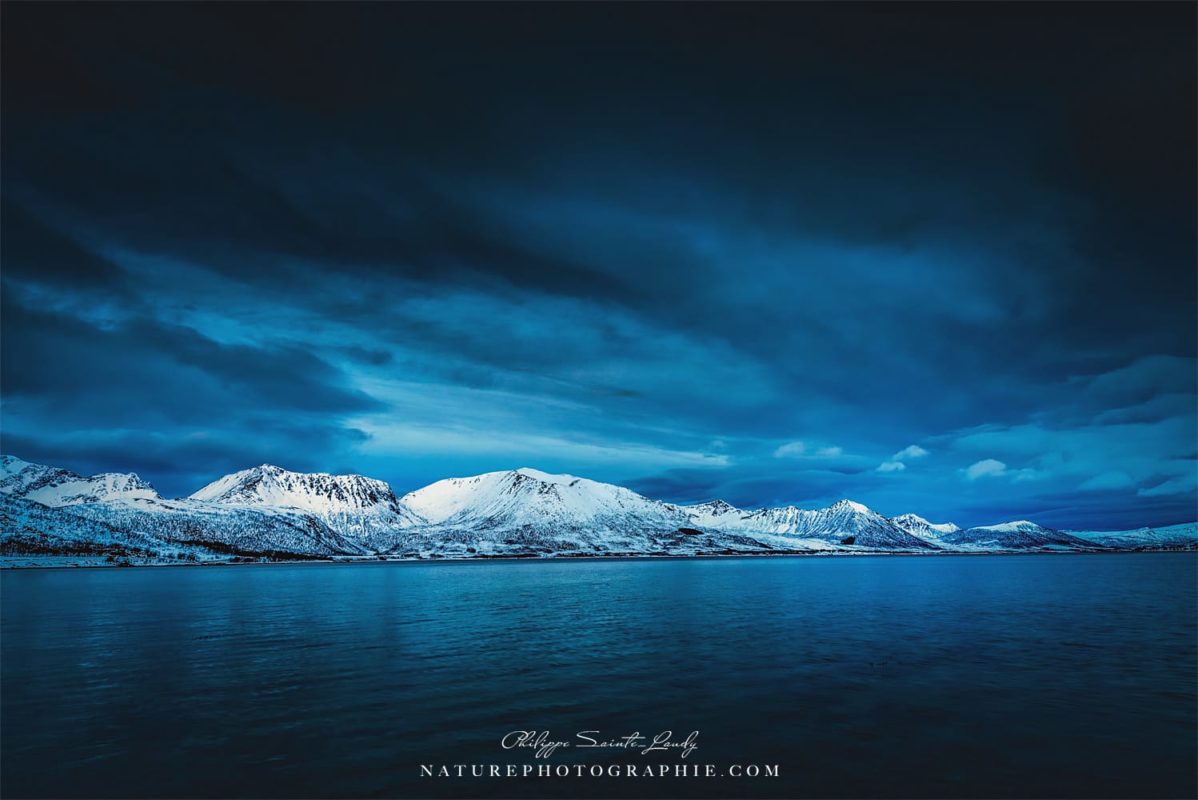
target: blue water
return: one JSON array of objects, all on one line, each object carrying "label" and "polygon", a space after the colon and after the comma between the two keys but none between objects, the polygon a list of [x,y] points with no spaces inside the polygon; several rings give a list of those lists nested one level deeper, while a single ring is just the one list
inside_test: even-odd
[{"label": "blue water", "polygon": [[[1193,797],[1196,793],[1196,556],[1188,554],[976,557],[879,557],[261,566],[23,571],[2,574],[0,790],[4,797],[736,796],[741,797]],[[421,778],[419,764],[680,763],[677,754],[563,750],[541,763],[527,750],[503,751],[498,740],[514,729],[548,730],[562,740],[583,729],[611,735],[699,730],[699,746],[684,763],[779,765],[778,778]]]}]

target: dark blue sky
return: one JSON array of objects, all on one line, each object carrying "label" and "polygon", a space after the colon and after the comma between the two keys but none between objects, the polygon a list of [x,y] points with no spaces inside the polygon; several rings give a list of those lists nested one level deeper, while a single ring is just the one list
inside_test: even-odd
[{"label": "dark blue sky", "polygon": [[623,483],[652,496],[686,502],[720,496],[739,505],[822,504],[847,495],[889,514],[911,511],[968,525],[1024,516],[1054,526],[1111,528],[1194,520],[1196,499],[1195,6],[1191,4],[308,4],[23,4],[5,6],[3,36],[3,451],[81,471],[135,470],[169,493],[188,493],[219,474],[266,461],[296,470],[363,471],[407,490],[441,477],[526,465]]}]

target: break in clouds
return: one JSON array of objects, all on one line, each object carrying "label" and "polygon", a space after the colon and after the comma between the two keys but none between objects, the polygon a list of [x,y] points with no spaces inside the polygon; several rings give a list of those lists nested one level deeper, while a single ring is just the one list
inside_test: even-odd
[{"label": "break in clouds", "polygon": [[[6,10],[3,224],[3,452],[84,472],[136,470],[166,493],[188,493],[220,474],[267,461],[298,470],[354,471],[389,480],[399,492],[445,477],[527,465],[617,482],[662,500],[725,499],[738,505],[821,504],[849,496],[889,515],[909,511],[970,526],[1023,515],[1057,527],[1114,528],[1194,519],[1196,465],[1193,7],[1091,6],[1083,17],[1058,6],[957,7],[972,23],[880,7],[795,4],[764,19],[749,6],[695,5],[685,18],[649,6],[371,6],[19,6]],[[326,36],[331,13],[348,35]]]}]

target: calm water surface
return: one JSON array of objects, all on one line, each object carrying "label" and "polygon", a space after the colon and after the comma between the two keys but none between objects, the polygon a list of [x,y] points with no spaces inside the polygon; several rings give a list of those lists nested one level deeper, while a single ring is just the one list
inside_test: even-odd
[{"label": "calm water surface", "polygon": [[[1196,556],[1188,554],[1112,556],[888,557],[330,565],[23,571],[2,574],[1,792],[6,797],[353,797],[444,796],[1193,797],[1196,793]],[[498,739],[512,729],[548,730],[563,740],[587,728],[610,734],[700,730],[699,747],[687,763],[780,765],[777,779],[420,779],[419,763],[537,763],[528,751],[502,751]],[[544,764],[676,762],[678,755],[561,751]]]}]

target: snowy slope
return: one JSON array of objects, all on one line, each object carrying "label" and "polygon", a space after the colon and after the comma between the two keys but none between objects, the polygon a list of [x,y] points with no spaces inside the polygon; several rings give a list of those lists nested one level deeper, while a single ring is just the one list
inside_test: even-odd
[{"label": "snowy slope", "polygon": [[333,528],[317,515],[294,509],[254,508],[186,500],[136,500],[73,506],[72,513],[91,519],[107,522],[124,530],[145,534],[173,542],[204,544],[238,551],[311,556],[360,555],[374,553],[374,549]]},{"label": "snowy slope", "polygon": [[227,560],[231,555],[202,545],[173,542],[151,534],[129,529],[115,521],[95,520],[76,513],[85,506],[52,507],[4,493],[0,495],[0,554],[6,563],[59,565],[64,564],[148,563],[188,562]]},{"label": "snowy slope", "polygon": [[1100,546],[1080,538],[1024,520],[1010,522],[961,530],[940,536],[939,541],[944,545],[955,549],[995,551],[1011,550],[1096,549]]},{"label": "snowy slope", "polygon": [[[334,529],[319,515],[295,509],[232,507],[213,502],[162,499],[150,484],[131,474],[107,473],[86,478],[64,469],[28,463],[10,456],[0,456],[0,495],[29,501],[44,507],[65,510],[55,519],[55,530],[64,541],[86,541],[86,533],[99,531],[95,524],[141,540],[192,545],[202,548],[209,545],[240,552],[281,553],[312,555],[360,554],[374,551]],[[73,522],[83,532],[77,538],[67,535],[66,527]],[[0,528],[0,537],[10,535],[8,528]],[[100,545],[108,542],[101,536]]]},{"label": "snowy slope", "polygon": [[1198,549],[1198,523],[1185,523],[1176,525],[1152,528],[1148,527],[1124,531],[1067,531],[1072,536],[1104,546],[1122,549]]},{"label": "snowy slope", "polygon": [[644,497],[625,488],[568,475],[556,475],[529,468],[440,481],[403,497],[404,502],[430,522],[427,528],[417,529],[400,550],[410,553],[423,553],[497,555],[524,553],[543,555],[662,554],[686,555],[738,552],[769,552],[781,549],[804,550],[801,546],[780,547],[738,532],[697,526],[683,508]]},{"label": "snowy slope", "polygon": [[423,524],[425,520],[396,498],[388,483],[359,475],[334,475],[323,473],[298,473],[267,464],[227,475],[192,494],[188,499],[197,502],[252,509],[297,512],[316,518],[345,538],[355,543],[354,549],[373,551],[389,549],[400,530]]},{"label": "snowy slope", "polygon": [[159,495],[150,484],[131,473],[105,473],[87,477],[59,468],[32,464],[12,456],[0,456],[0,492],[54,507],[126,499],[157,499]]},{"label": "snowy slope", "polygon": [[687,506],[677,506],[681,511],[686,514],[694,525],[701,527],[711,527],[725,529],[736,529],[750,512],[733,506],[725,501],[718,499],[699,504]]},{"label": "snowy slope", "polygon": [[0,555],[5,563],[21,558],[78,556],[82,564],[111,557],[146,559],[211,558],[262,554],[272,558],[366,556],[446,558],[498,556],[655,555],[803,552],[1021,552],[1105,549],[1198,549],[1198,524],[1117,532],[1065,533],[1024,520],[962,530],[950,523],[934,524],[911,513],[888,519],[860,504],[845,499],[821,510],[790,507],[744,510],[718,500],[684,507],[647,498],[623,487],[528,468],[439,481],[398,499],[386,483],[357,475],[302,474],[264,465],[225,476],[182,500],[165,500],[136,475],[107,474],[90,477],[0,456]]},{"label": "snowy slope", "polygon": [[771,548],[746,537],[706,531],[687,532],[692,520],[676,506],[648,499],[625,488],[568,475],[555,475],[527,468],[443,480],[404,496],[402,502],[430,523],[427,527],[413,532],[402,549],[423,553],[451,553],[508,554],[516,552],[547,554],[694,552],[734,547],[746,551],[763,551]]},{"label": "snowy slope", "polygon": [[227,475],[209,484],[191,495],[189,499],[231,505],[285,507],[323,514],[335,512],[394,515],[402,519],[404,524],[416,524],[421,521],[398,501],[387,482],[358,475],[334,475],[323,473],[300,473],[288,471],[276,466],[264,464],[260,466]]},{"label": "snowy slope", "polygon": [[625,488],[567,475],[553,475],[527,468],[443,480],[405,496],[403,502],[430,523],[428,528],[415,530],[403,547],[413,552],[433,552],[446,542],[483,554],[505,553],[523,547],[536,552],[629,552],[690,551],[697,548],[751,552],[772,550],[794,552],[842,550],[929,550],[935,546],[900,529],[884,517],[859,504],[844,500],[826,509],[806,510],[793,507],[747,511],[718,500],[691,506],[678,506],[646,498]]},{"label": "snowy slope", "polygon": [[800,544],[809,549],[904,549],[925,550],[935,546],[911,534],[865,506],[848,500],[842,500],[824,509],[803,509],[791,506],[750,511],[737,508],[720,499],[697,505],[680,507],[691,519],[693,525],[714,527],[741,533],[775,545],[782,543]]},{"label": "snowy slope", "polygon": [[812,539],[848,547],[887,550],[933,550],[937,546],[904,530],[888,519],[861,504],[848,500],[841,500],[826,508],[810,510],[791,506],[761,510],[750,513],[739,522],[738,530],[765,533],[802,539]]},{"label": "snowy slope", "polygon": [[568,475],[553,475],[527,468],[490,473],[468,478],[453,478],[440,481],[404,496],[403,502],[430,523],[501,525],[558,525],[570,527],[614,524],[638,526],[677,526],[686,524],[687,517],[665,503],[646,498],[625,488]]},{"label": "snowy slope", "polygon": [[917,515],[909,513],[890,518],[892,523],[911,534],[932,541],[938,541],[943,535],[953,533],[961,529],[953,523],[932,523]]}]

